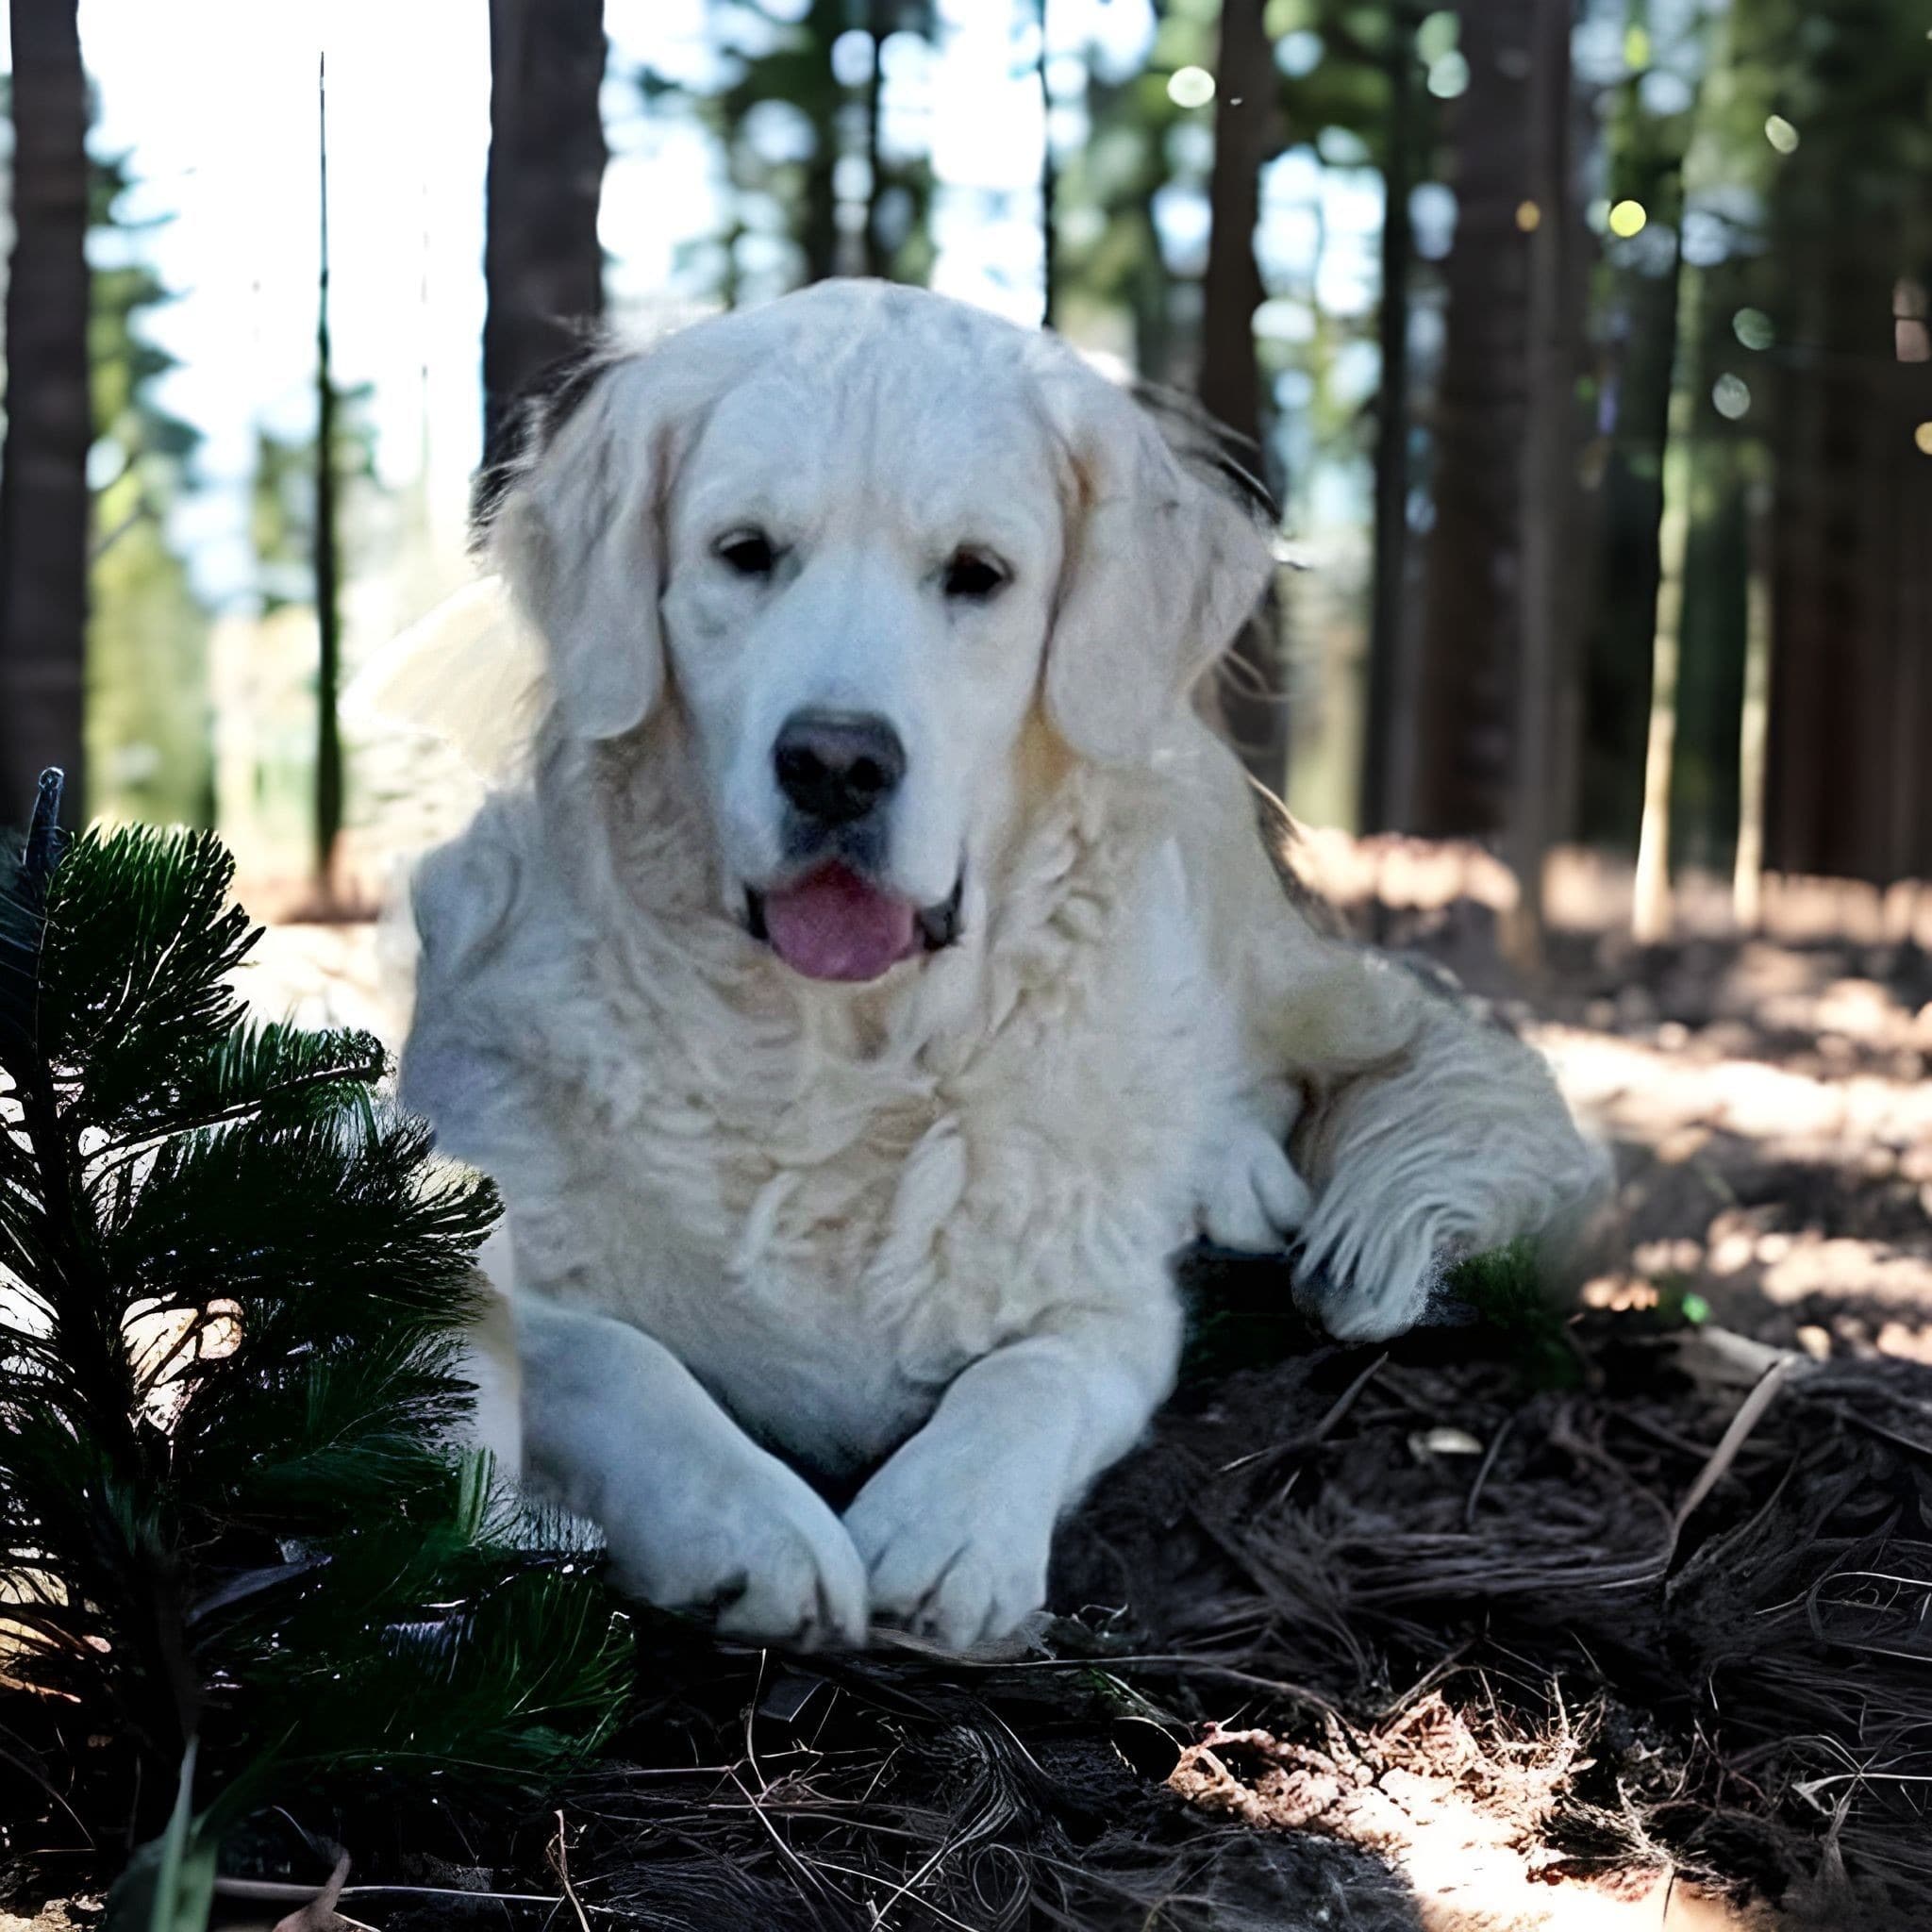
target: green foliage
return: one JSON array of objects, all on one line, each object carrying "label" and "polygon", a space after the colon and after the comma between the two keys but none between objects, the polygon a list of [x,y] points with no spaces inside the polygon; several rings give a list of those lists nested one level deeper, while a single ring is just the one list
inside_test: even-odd
[{"label": "green foliage", "polygon": [[474,1397],[459,1370],[458,1332],[477,1292],[473,1255],[497,1212],[487,1182],[432,1158],[426,1130],[376,1097],[383,1053],[368,1036],[258,1024],[244,1018],[229,982],[258,935],[227,899],[232,864],[211,834],[91,831],[63,855],[44,822],[0,901],[0,1724],[37,1743],[40,1775],[76,1807],[157,1830],[185,1751],[198,1752],[192,1830],[154,1863],[156,1924],[193,1922],[167,1917],[225,1827],[277,1795],[314,1798],[350,1781],[541,1780],[591,1746],[613,1721],[625,1680],[624,1628],[579,1551],[548,1551],[454,1440]]},{"label": "green foliage", "polygon": [[175,1805],[159,1838],[139,1848],[108,1897],[106,1921],[109,1932],[206,1932],[212,1906],[219,1844],[196,1827],[192,1810],[193,1777],[197,1745],[191,1740],[182,1758]]},{"label": "green foliage", "polygon": [[[801,11],[742,0],[710,0],[708,69],[702,77],[673,77],[647,68],[637,76],[649,112],[678,103],[712,132],[731,188],[729,228],[689,251],[727,308],[837,274],[865,273],[917,284],[926,280],[934,255],[927,225],[933,178],[927,157],[897,150],[886,136],[879,49],[896,35],[931,40],[937,16],[930,0],[873,0],[857,9],[845,0],[811,0]],[[872,37],[872,73],[863,80],[841,79],[833,65],[833,43],[857,27]],[[841,161],[859,162],[859,192],[841,183]]]},{"label": "green foliage", "polygon": [[1550,1294],[1534,1241],[1521,1239],[1501,1249],[1465,1258],[1451,1271],[1446,1285],[1449,1292],[1471,1308],[1493,1335],[1499,1350],[1513,1365],[1521,1378],[1531,1388],[1571,1388],[1580,1383],[1580,1362],[1565,1333],[1570,1312]]},{"label": "green foliage", "polygon": [[125,156],[92,161],[91,175],[91,305],[89,348],[95,431],[92,549],[91,563],[87,725],[93,802],[108,815],[206,824],[211,812],[212,775],[207,666],[208,617],[169,537],[167,518],[188,485],[199,433],[155,400],[155,386],[175,364],[145,333],[145,318],[174,298],[140,253],[141,237],[160,224],[131,219],[124,207],[135,185]]},{"label": "green foliage", "polygon": [[[249,529],[257,561],[258,590],[265,610],[312,603],[314,594],[316,441],[314,434],[288,435],[258,427]],[[337,388],[334,444],[339,489],[351,491],[375,487],[375,431],[370,416],[374,387],[368,383]]]},{"label": "green foliage", "polygon": [[1060,187],[1058,294],[1068,324],[1075,329],[1095,311],[1123,310],[1131,323],[1136,371],[1152,381],[1173,380],[1179,357],[1174,270],[1162,252],[1156,217],[1157,197],[1174,177],[1173,136],[1178,126],[1205,124],[1202,110],[1183,110],[1168,96],[1167,84],[1173,70],[1187,64],[1212,64],[1213,25],[1186,9],[1160,4],[1152,65],[1112,72],[1092,52],[1088,55],[1086,102],[1091,135],[1082,148],[1063,158]]}]

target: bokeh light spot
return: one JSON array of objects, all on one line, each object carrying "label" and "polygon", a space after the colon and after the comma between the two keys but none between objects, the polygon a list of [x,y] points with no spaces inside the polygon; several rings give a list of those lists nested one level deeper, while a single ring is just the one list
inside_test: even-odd
[{"label": "bokeh light spot", "polygon": [[1214,97],[1216,87],[1214,76],[1205,68],[1190,65],[1176,70],[1167,82],[1167,92],[1172,102],[1184,108],[1195,108],[1205,106]]},{"label": "bokeh light spot", "polygon": [[1914,431],[1914,442],[1920,452],[1932,457],[1932,420],[1919,423]]},{"label": "bokeh light spot", "polygon": [[1730,421],[1740,420],[1746,414],[1751,405],[1751,391],[1743,379],[1733,374],[1727,373],[1717,377],[1711,392],[1713,406],[1720,415]]},{"label": "bokeh light spot", "polygon": [[1416,30],[1415,42],[1416,52],[1424,64],[1433,65],[1457,48],[1459,38],[1459,16],[1452,9],[1443,8],[1430,13],[1422,20]]},{"label": "bokeh light spot", "polygon": [[1757,351],[1770,349],[1774,340],[1774,327],[1769,316],[1763,310],[1747,307],[1737,311],[1732,322],[1734,335],[1742,346]]},{"label": "bokeh light spot", "polygon": [[1523,233],[1531,233],[1538,229],[1541,221],[1541,211],[1538,203],[1532,199],[1525,199],[1519,204],[1515,215],[1516,225]]},{"label": "bokeh light spot", "polygon": [[1274,62],[1279,71],[1292,79],[1304,77],[1320,66],[1325,53],[1325,46],[1320,34],[1308,28],[1299,28],[1285,35],[1274,43]]},{"label": "bokeh light spot", "polygon": [[830,65],[835,79],[843,87],[859,87],[872,78],[875,51],[872,34],[857,28],[841,33],[833,42],[830,51]]},{"label": "bokeh light spot", "polygon": [[1789,155],[1796,151],[1800,142],[1799,132],[1791,123],[1780,115],[1774,114],[1768,118],[1764,125],[1765,138],[1779,154]]},{"label": "bokeh light spot", "polygon": [[1608,225],[1615,235],[1627,239],[1640,233],[1648,223],[1647,211],[1641,203],[1633,199],[1625,199],[1618,202],[1609,209]]}]

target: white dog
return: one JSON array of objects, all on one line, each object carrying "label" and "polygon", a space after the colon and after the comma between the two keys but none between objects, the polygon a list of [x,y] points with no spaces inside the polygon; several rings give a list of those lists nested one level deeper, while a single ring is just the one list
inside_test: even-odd
[{"label": "white dog", "polygon": [[[489,544],[547,667],[529,770],[419,873],[413,899],[422,949],[402,1089],[449,1150],[491,1173],[506,1198],[526,1467],[604,1531],[620,1584],[654,1604],[719,1606],[721,1629],[771,1640],[861,1641],[875,1616],[959,1648],[1009,1632],[1042,1603],[1054,1526],[1096,1474],[1131,1447],[1172,1386],[1182,1336],[1170,1259],[1200,1225],[1226,1243],[1269,1248],[1298,1229],[1307,1291],[1338,1335],[1388,1337],[1419,1315],[1445,1256],[1539,1229],[1589,1194],[1598,1171],[1539,1058],[1379,958],[1318,935],[1274,877],[1241,768],[1191,710],[1189,689],[1253,607],[1272,565],[1269,534],[1241,492],[1060,343],[935,296],[872,284],[832,283],[604,360],[544,427],[493,517]],[[858,1488],[842,1518],[803,1474]]]}]

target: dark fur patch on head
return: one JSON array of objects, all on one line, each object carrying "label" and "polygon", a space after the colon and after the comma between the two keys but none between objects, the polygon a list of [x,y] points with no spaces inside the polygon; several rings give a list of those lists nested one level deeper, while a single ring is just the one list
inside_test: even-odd
[{"label": "dark fur patch on head", "polygon": [[1191,396],[1139,380],[1129,390],[1136,402],[1148,413],[1176,458],[1192,474],[1248,513],[1257,522],[1274,527],[1279,521],[1279,507],[1259,473],[1262,453],[1250,440],[1224,426]]},{"label": "dark fur patch on head", "polygon": [[588,328],[578,345],[545,367],[510,405],[503,451],[496,460],[480,467],[473,482],[469,536],[473,549],[482,549],[495,516],[517,477],[535,464],[587,399],[602,375],[631,354],[599,329]]}]

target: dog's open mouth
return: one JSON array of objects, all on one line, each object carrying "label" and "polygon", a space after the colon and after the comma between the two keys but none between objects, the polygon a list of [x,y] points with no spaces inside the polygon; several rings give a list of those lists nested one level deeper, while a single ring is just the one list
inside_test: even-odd
[{"label": "dog's open mouth", "polygon": [[946,900],[923,908],[908,900],[887,892],[843,864],[834,862],[818,868],[791,885],[766,892],[746,889],[746,924],[753,937],[766,942],[790,966],[808,976],[827,981],[860,982],[875,979],[903,959],[949,946],[958,936],[963,875]]}]

